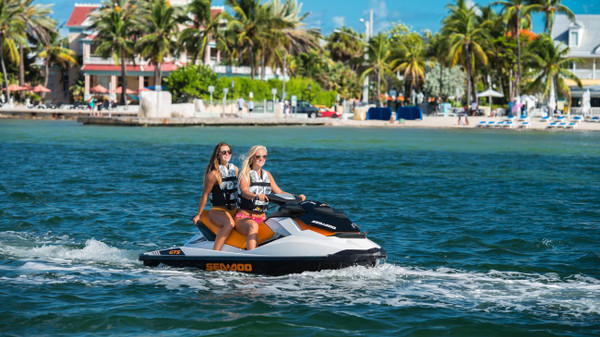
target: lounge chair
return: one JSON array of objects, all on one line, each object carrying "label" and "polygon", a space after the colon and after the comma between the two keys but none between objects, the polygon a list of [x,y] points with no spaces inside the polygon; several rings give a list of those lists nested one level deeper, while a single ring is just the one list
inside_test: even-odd
[{"label": "lounge chair", "polygon": [[477,126],[481,128],[481,127],[485,127],[487,125],[487,121],[480,121]]},{"label": "lounge chair", "polygon": [[530,125],[528,121],[524,121],[526,122],[522,122],[519,126],[519,128],[529,128]]},{"label": "lounge chair", "polygon": [[555,127],[560,128],[566,128],[567,124],[566,122],[561,122]]},{"label": "lounge chair", "polygon": [[489,128],[494,127],[495,125],[495,121],[489,121],[485,126]]},{"label": "lounge chair", "polygon": [[558,126],[559,122],[558,122],[554,121],[556,122],[552,122],[548,124],[547,128],[556,128]]},{"label": "lounge chair", "polygon": [[550,117],[548,116],[544,116],[546,117],[542,117],[540,120],[540,122],[548,122],[550,121]]},{"label": "lounge chair", "polygon": [[578,123],[576,122],[572,122],[568,123],[565,127],[566,129],[570,128],[571,129],[575,129],[573,128],[577,127]]},{"label": "lounge chair", "polygon": [[508,120],[504,122],[503,127],[507,128],[511,128],[515,125],[514,124],[512,120]]},{"label": "lounge chair", "polygon": [[584,120],[583,116],[577,115],[575,116],[573,116],[572,121],[577,123],[582,121]]},{"label": "lounge chair", "polygon": [[504,127],[506,123],[506,121],[501,121],[497,123],[496,122],[495,127]]}]

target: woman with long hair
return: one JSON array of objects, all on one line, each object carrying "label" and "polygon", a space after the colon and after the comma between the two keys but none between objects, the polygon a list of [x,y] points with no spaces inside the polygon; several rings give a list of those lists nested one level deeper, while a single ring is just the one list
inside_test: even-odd
[{"label": "woman with long hair", "polygon": [[221,142],[215,147],[205,171],[203,182],[203,193],[199,204],[198,213],[194,216],[193,221],[196,225],[199,220],[209,197],[210,197],[212,206],[208,213],[209,219],[216,225],[221,228],[217,234],[213,248],[215,250],[220,250],[236,225],[230,212],[237,208],[238,190],[238,168],[229,162],[232,156],[232,152],[231,148],[227,143]]},{"label": "woman with long hair", "polygon": [[[239,178],[239,209],[235,217],[235,227],[241,233],[247,236],[247,250],[251,250],[257,247],[258,225],[266,219],[265,211],[268,205],[268,199],[267,195],[271,193],[286,193],[279,188],[270,172],[263,169],[265,163],[267,158],[267,148],[261,145],[255,145],[249,151],[241,167]],[[306,199],[304,195],[300,194],[301,201]]]}]

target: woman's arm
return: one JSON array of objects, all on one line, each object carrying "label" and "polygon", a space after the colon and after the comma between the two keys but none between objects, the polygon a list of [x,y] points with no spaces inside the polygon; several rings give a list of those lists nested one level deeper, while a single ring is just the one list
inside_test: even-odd
[{"label": "woman's arm", "polygon": [[200,218],[201,214],[205,207],[207,202],[208,196],[217,181],[215,172],[211,171],[204,177],[203,192],[199,203],[198,212],[194,217],[192,222],[197,223]]},{"label": "woman's arm", "polygon": [[249,186],[249,182],[245,179],[243,178],[239,180],[239,185],[242,197],[249,200],[254,200],[252,199],[257,198],[262,201],[268,201],[267,195],[263,194],[258,194],[258,195],[251,192],[250,193]]}]

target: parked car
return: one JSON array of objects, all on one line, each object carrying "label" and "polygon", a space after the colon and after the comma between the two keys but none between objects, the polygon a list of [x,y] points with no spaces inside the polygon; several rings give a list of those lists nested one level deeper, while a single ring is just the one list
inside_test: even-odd
[{"label": "parked car", "polygon": [[323,117],[338,118],[342,116],[341,112],[339,112],[326,108],[319,108],[319,110],[317,116],[319,117]]},{"label": "parked car", "polygon": [[298,100],[297,103],[295,112],[298,113],[307,114],[308,118],[318,117],[318,108],[314,107],[310,102],[302,100]]}]

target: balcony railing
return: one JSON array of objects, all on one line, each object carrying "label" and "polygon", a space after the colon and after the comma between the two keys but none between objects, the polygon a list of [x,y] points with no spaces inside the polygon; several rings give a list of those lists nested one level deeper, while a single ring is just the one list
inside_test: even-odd
[{"label": "balcony railing", "polygon": [[590,69],[570,69],[570,71],[580,79],[600,79],[600,70],[598,69],[594,70]]}]

